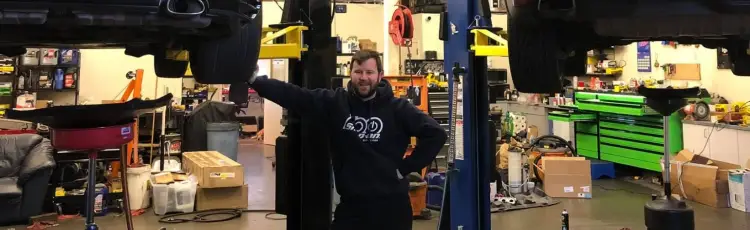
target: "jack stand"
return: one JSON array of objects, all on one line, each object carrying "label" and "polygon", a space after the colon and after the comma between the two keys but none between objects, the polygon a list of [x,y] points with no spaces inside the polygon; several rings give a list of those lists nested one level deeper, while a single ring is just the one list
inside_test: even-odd
[{"label": "jack stand", "polygon": [[687,104],[686,98],[698,95],[700,91],[699,88],[679,89],[668,88],[664,89],[648,88],[642,86],[638,88],[638,93],[646,97],[646,104],[663,116],[664,142],[664,174],[663,172],[665,199],[658,199],[657,196],[652,196],[652,200],[646,203],[644,208],[645,224],[648,230],[691,230],[695,229],[694,222],[694,211],[684,201],[671,198],[670,159],[671,152],[669,144],[669,123],[670,115],[682,108]]}]

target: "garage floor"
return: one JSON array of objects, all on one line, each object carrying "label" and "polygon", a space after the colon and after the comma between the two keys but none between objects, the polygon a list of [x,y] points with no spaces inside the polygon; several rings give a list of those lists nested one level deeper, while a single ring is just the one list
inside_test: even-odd
[{"label": "garage floor", "polygon": [[[611,180],[596,180],[594,184],[594,198],[589,200],[569,199],[562,199],[562,203],[551,207],[492,214],[493,229],[513,230],[518,229],[560,229],[560,214],[563,209],[570,211],[571,229],[582,230],[600,230],[643,229],[643,205],[650,197],[651,190],[626,182]],[[250,209],[261,210],[273,210],[274,190],[274,174],[269,157],[273,156],[273,147],[260,145],[248,140],[242,140],[240,148],[239,162],[245,165],[245,176],[249,189]],[[270,220],[265,218],[268,211],[251,212],[238,219],[224,222],[195,224],[191,223],[177,224],[158,224],[158,217],[149,210],[144,214],[134,218],[134,226],[136,230],[147,229],[156,230],[160,228],[186,230],[209,228],[239,229],[285,230],[285,220]],[[730,209],[716,209],[698,204],[693,204],[696,214],[696,229],[750,230],[750,215]],[[101,229],[125,229],[124,217],[108,216],[95,219]],[[437,225],[437,218],[430,220],[414,220],[414,230],[435,230]],[[83,229],[83,218],[61,222],[59,226],[50,229]],[[14,229],[26,229],[23,225]]]}]

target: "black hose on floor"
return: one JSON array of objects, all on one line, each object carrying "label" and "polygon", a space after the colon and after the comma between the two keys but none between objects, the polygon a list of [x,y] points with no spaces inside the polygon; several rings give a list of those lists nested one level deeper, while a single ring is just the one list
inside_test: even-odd
[{"label": "black hose on floor", "polygon": [[[195,222],[204,223],[221,222],[239,218],[241,217],[244,210],[240,209],[215,209],[213,210],[208,210],[185,213],[172,214],[161,217],[159,220],[160,223],[169,223],[171,224],[178,223]],[[192,218],[177,218],[183,216],[188,216],[193,214]],[[220,216],[216,218],[207,218],[209,217],[213,217]]]}]

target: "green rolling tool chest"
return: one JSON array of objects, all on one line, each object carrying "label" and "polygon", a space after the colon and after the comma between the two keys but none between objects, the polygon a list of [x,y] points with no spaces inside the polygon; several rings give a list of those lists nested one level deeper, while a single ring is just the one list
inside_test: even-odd
[{"label": "green rolling tool chest", "polygon": [[[597,114],[591,119],[568,120],[575,122],[575,135],[577,151],[580,155],[653,171],[661,171],[660,160],[663,155],[665,141],[670,145],[670,149],[673,155],[682,149],[682,128],[681,121],[682,117],[678,111],[670,117],[669,141],[664,139],[662,117],[652,109],[646,106],[644,97],[637,95],[605,93],[576,92],[574,101],[579,110],[570,116],[580,113]],[[550,120],[560,120],[556,118],[565,116],[549,113]]]}]

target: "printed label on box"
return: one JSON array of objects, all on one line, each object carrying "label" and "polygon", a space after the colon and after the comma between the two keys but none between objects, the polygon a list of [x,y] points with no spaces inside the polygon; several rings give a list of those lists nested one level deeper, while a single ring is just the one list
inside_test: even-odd
[{"label": "printed label on box", "polygon": [[564,192],[566,193],[570,193],[574,192],[574,190],[573,186],[566,186],[568,187],[564,187]]},{"label": "printed label on box", "polygon": [[581,188],[584,193],[589,193],[590,191],[590,186],[584,186],[582,187]]},{"label": "printed label on box", "polygon": [[221,178],[219,179],[233,178],[235,177],[235,173],[230,173],[226,172],[222,173],[214,172],[215,173],[210,173],[209,177],[212,178]]}]

